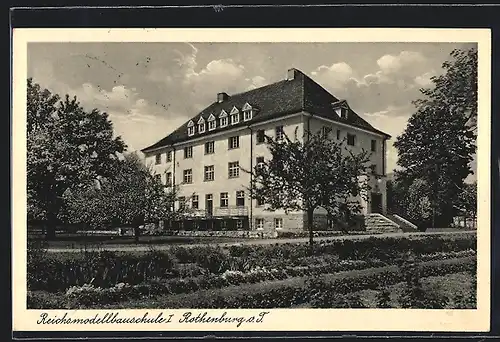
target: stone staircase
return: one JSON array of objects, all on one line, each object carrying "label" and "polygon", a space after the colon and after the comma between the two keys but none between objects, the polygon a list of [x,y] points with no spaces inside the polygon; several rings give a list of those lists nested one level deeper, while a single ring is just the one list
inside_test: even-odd
[{"label": "stone staircase", "polygon": [[373,234],[382,233],[387,233],[402,232],[401,228],[398,224],[386,217],[380,214],[376,213],[372,213],[365,216],[365,229],[367,233],[375,233]]}]

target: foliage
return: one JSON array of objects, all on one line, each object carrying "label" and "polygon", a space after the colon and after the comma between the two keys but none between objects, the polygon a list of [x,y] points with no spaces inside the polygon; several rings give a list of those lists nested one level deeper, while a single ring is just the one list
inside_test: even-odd
[{"label": "foliage", "polygon": [[[380,287],[387,287],[406,280],[406,274],[395,266],[382,269],[371,268],[358,273],[354,272],[346,276],[328,275],[318,278],[319,273],[313,273],[306,275],[305,282],[298,282],[281,284],[276,286],[271,283],[265,284],[251,291],[243,287],[235,287],[228,291],[217,290],[203,291],[207,289],[221,289],[230,285],[246,283],[256,283],[264,280],[279,279],[280,270],[256,271],[245,274],[226,272],[224,277],[210,275],[189,279],[173,279],[166,282],[159,282],[153,281],[148,284],[143,284],[127,286],[114,286],[110,288],[102,288],[86,285],[84,289],[78,287],[70,291],[73,298],[69,302],[67,294],[65,300],[58,302],[69,308],[90,307],[100,307],[104,305],[137,298],[148,298],[172,294],[191,293],[185,296],[168,296],[166,303],[162,303],[163,307],[176,308],[274,308],[288,308],[307,303],[314,307],[360,307],[364,306],[356,292],[368,289],[376,289]],[[476,263],[475,258],[467,258],[425,263],[419,266],[420,277],[440,276],[453,273],[462,272],[472,265]],[[436,301],[435,296],[426,294],[422,295],[417,293],[419,301],[413,300],[413,304],[419,307],[436,307]],[[42,302],[31,299],[30,303],[35,303],[40,307],[44,307]]]},{"label": "foliage", "polygon": [[464,216],[473,217],[474,219],[477,215],[477,181],[472,183],[464,183],[462,190],[459,196],[459,200],[457,205],[458,209],[462,212]]},{"label": "foliage", "polygon": [[92,283],[97,286],[108,287],[115,283],[125,282],[135,284],[152,279],[167,278],[175,276],[174,269],[174,261],[171,255],[165,252],[158,252],[153,250],[147,253],[140,255],[127,254],[118,256],[116,253],[108,251],[72,253],[72,258],[60,259],[53,255],[45,255],[45,257],[36,259],[28,256],[28,289],[33,290],[60,291],[72,286]]},{"label": "foliage", "polygon": [[[433,213],[431,219],[431,225],[445,227],[450,225],[456,210],[454,206],[458,201],[465,178],[471,173],[470,164],[475,152],[477,108],[477,52],[474,48],[468,51],[454,50],[451,54],[452,60],[442,64],[444,71],[443,75],[432,78],[433,87],[420,90],[424,98],[414,101],[416,111],[409,120],[406,130],[399,136],[394,144],[398,151],[398,164],[402,169],[396,172],[396,177],[407,192],[416,179],[424,180],[428,187],[427,195]],[[416,199],[418,203],[412,203],[413,206],[421,206],[420,199]],[[411,213],[411,208],[405,207],[406,213]]]},{"label": "foliage", "polygon": [[55,233],[55,227],[62,204],[62,196],[70,188],[74,191],[94,180],[99,176],[112,176],[119,154],[125,150],[126,146],[120,137],[113,137],[113,126],[107,115],[96,109],[85,111],[75,97],[71,98],[67,94],[62,101],[58,95],[51,94],[47,89],[43,89],[29,78],[27,84],[27,178],[28,200],[28,219],[33,220],[43,220],[48,222],[47,236],[52,237]]},{"label": "foliage", "polygon": [[444,309],[448,302],[448,298],[443,295],[439,295],[435,292],[424,289],[421,280],[420,269],[415,265],[410,264],[402,266],[401,272],[405,281],[405,287],[401,294],[398,297],[399,305],[403,308],[437,309]]},{"label": "foliage", "polygon": [[418,261],[441,260],[455,258],[474,257],[475,241],[470,234],[462,238],[446,239],[434,237],[413,240],[392,238],[372,238],[355,241],[345,241],[333,240],[315,245],[312,257],[307,244],[280,244],[273,246],[232,246],[225,250],[217,247],[178,247],[168,251],[159,251],[152,249],[146,253],[119,253],[110,251],[71,253],[56,253],[44,254],[44,250],[34,249],[33,254],[28,254],[28,289],[33,290],[60,291],[72,286],[79,286],[90,283],[96,286],[105,288],[121,282],[137,285],[145,282],[158,281],[169,283],[168,288],[174,287],[184,289],[183,285],[178,283],[177,278],[185,279],[199,287],[203,277],[210,277],[208,282],[221,283],[238,281],[242,283],[330,273],[341,271],[383,266],[403,260],[407,251],[415,251]]},{"label": "foliage", "polygon": [[93,227],[99,227],[105,224],[137,226],[149,222],[156,222],[162,219],[171,219],[187,209],[174,210],[174,205],[178,192],[178,187],[165,187],[155,174],[150,167],[146,166],[136,154],[127,154],[116,166],[113,177],[101,179],[98,187],[91,184],[77,192],[69,191],[65,196],[65,214],[69,222],[74,223],[86,222]]},{"label": "foliage", "polygon": [[435,208],[432,207],[431,201],[429,197],[431,190],[428,184],[425,180],[421,179],[415,179],[410,186],[408,190],[407,198],[408,218],[422,230],[424,230],[430,224]]},{"label": "foliage", "polygon": [[345,141],[337,141],[325,136],[320,132],[316,134],[307,133],[302,141],[296,138],[292,140],[284,133],[284,140],[277,140],[270,137],[266,137],[267,146],[272,157],[261,165],[257,165],[249,171],[252,175],[250,190],[252,198],[264,203],[266,210],[274,211],[281,208],[287,213],[291,211],[303,211],[307,213],[308,226],[311,246],[313,241],[313,218],[314,210],[321,206],[327,210],[331,219],[338,222],[340,226],[347,226],[360,210],[359,201],[353,199],[359,196],[364,196],[368,188],[366,177],[360,180],[360,176],[367,176],[367,165],[370,155],[366,150],[356,154],[346,147]]},{"label": "foliage", "polygon": [[391,304],[390,292],[386,289],[385,289],[377,293],[377,308],[390,308],[392,307]]}]

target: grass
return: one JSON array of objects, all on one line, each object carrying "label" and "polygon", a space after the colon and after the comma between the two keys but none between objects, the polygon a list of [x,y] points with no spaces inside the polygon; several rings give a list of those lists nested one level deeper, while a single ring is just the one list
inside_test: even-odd
[{"label": "grass", "polygon": [[[95,248],[102,246],[111,246],[115,247],[130,246],[143,246],[166,245],[199,244],[207,244],[217,242],[221,243],[241,241],[243,239],[223,237],[192,237],[170,236],[141,236],[138,243],[135,242],[134,237],[128,236],[89,236],[66,234],[62,234],[53,239],[46,242],[48,248],[53,249],[74,249]],[[43,238],[34,238],[33,241],[45,241]]]},{"label": "grass", "polygon": [[[246,284],[226,287],[219,289],[200,290],[187,294],[169,295],[152,298],[145,298],[130,300],[126,302],[117,303],[95,307],[102,309],[135,309],[139,308],[143,309],[162,308],[187,308],[205,298],[221,296],[228,296],[237,293],[249,295],[266,292],[286,286],[290,287],[299,288],[304,286],[306,280],[311,277],[303,276],[305,277],[295,277],[282,280],[267,281],[251,284]],[[349,278],[356,278],[381,273],[387,271],[397,271],[399,266],[393,265],[388,266],[358,270],[346,271],[323,275],[320,277],[328,282],[338,279]],[[471,258],[458,258],[460,259],[438,260],[421,263],[421,265],[433,265],[443,263],[464,263]],[[432,282],[445,289],[447,280],[441,280],[445,277],[434,277],[428,278]],[[397,284],[390,288],[393,293],[397,296],[398,286],[402,287],[402,284]],[[363,294],[367,301],[370,302],[371,291]],[[459,277],[457,281],[461,281]],[[454,294],[450,290],[450,294]],[[439,280],[431,279],[436,278]]]},{"label": "grass", "polygon": [[[245,238],[213,237],[192,237],[170,236],[141,236],[139,242],[135,243],[134,238],[127,236],[77,236],[74,234],[61,234],[53,240],[46,241],[46,245],[49,250],[54,252],[73,251],[77,251],[81,249],[109,249],[129,251],[142,251],[146,250],[150,247],[157,247],[161,249],[182,245],[186,247],[200,245],[220,245],[225,248],[224,244],[235,244],[264,245],[291,243],[307,243],[309,238],[288,238],[266,239],[255,238],[251,239]],[[459,238],[463,235],[475,234],[475,231],[455,231],[449,232],[424,233],[426,232],[393,234],[377,236],[379,238],[400,236],[410,239],[420,239],[430,235],[438,235],[446,239],[452,239]],[[328,240],[349,239],[356,240],[374,237],[374,235],[365,234],[367,235],[345,235],[326,237],[317,237],[313,240],[317,242]],[[30,240],[44,241],[42,237]]]},{"label": "grass", "polygon": [[[422,278],[422,284],[424,289],[431,291],[439,295],[443,295],[447,297],[449,301],[446,309],[455,309],[454,298],[457,295],[467,296],[469,290],[475,281],[469,274],[465,272],[460,273],[448,274],[449,275]],[[368,289],[356,292],[354,294],[359,295],[366,307],[373,308],[377,308],[377,296],[379,290]],[[405,285],[404,283],[398,283],[387,288],[390,294],[390,302],[391,307],[397,307],[398,303],[397,299],[399,295],[403,290]]]}]

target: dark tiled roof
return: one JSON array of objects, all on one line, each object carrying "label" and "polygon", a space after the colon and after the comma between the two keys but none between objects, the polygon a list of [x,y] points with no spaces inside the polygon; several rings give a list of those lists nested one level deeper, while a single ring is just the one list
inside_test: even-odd
[{"label": "dark tiled roof", "polygon": [[[390,137],[385,133],[376,129],[358,115],[347,106],[349,112],[347,118],[340,118],[334,111],[335,107],[334,103],[339,106],[346,105],[345,101],[340,101],[306,75],[297,70],[293,80],[284,80],[245,92],[232,95],[222,102],[215,102],[210,105],[170,134],[149,147],[143,149],[142,152],[147,152],[154,149],[189,140],[193,138],[187,134],[188,123],[192,120],[196,127],[200,116],[207,120],[212,113],[217,119],[223,109],[229,115],[234,106],[240,111],[240,123],[220,128],[217,120],[217,128],[211,131],[207,130],[203,133],[196,133],[194,137],[200,137],[238,127],[244,127],[251,123],[260,122],[290,114],[305,111],[311,114],[337,121]],[[251,121],[244,121],[240,110],[248,102],[256,111]]]}]

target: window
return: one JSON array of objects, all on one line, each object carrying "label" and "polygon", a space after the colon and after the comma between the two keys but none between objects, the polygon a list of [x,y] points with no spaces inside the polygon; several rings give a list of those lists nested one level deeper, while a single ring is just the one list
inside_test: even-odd
[{"label": "window", "polygon": [[236,225],[237,230],[242,230],[243,228],[243,220],[237,220]]},{"label": "window", "polygon": [[263,130],[258,130],[257,133],[257,144],[264,143],[265,141],[265,131]]},{"label": "window", "polygon": [[220,118],[220,126],[223,127],[227,126],[228,124],[228,118],[226,117],[222,117],[224,118]]},{"label": "window", "polygon": [[204,181],[213,181],[214,179],[214,165],[209,165],[211,166],[205,166],[204,171]]},{"label": "window", "polygon": [[256,222],[256,229],[259,230],[263,230],[264,228],[264,219],[262,218],[257,218],[255,222]]},{"label": "window", "polygon": [[185,147],[184,150],[184,157],[185,159],[190,158],[192,158],[193,154],[193,147],[191,146],[187,147]]},{"label": "window", "polygon": [[166,184],[167,186],[171,186],[173,182],[172,176],[172,172],[167,172],[166,175]]},{"label": "window", "polygon": [[167,162],[172,162],[172,159],[173,151],[168,151],[167,154]]},{"label": "window", "polygon": [[185,204],[186,200],[184,196],[180,196],[178,199],[179,203],[179,209],[183,209],[185,206]]},{"label": "window", "polygon": [[208,122],[208,130],[210,131],[215,129],[216,127],[216,120],[214,115],[212,113],[207,120]]},{"label": "window", "polygon": [[235,178],[239,177],[239,163],[237,160],[236,162],[232,162],[228,163],[228,174],[229,178]]},{"label": "window", "polygon": [[244,121],[248,121],[252,119],[252,110],[246,110],[243,112],[244,116]]},{"label": "window", "polygon": [[283,219],[281,218],[275,218],[274,221],[274,228],[278,230],[282,229],[283,227]]},{"label": "window", "polygon": [[337,130],[336,134],[337,140],[340,140],[340,130]]},{"label": "window", "polygon": [[355,140],[356,136],[352,134],[349,134],[348,132],[347,137],[347,144],[351,146],[354,146],[355,144]]},{"label": "window", "polygon": [[204,133],[205,131],[205,123],[202,123],[198,125],[198,129],[199,133]]},{"label": "window", "polygon": [[264,157],[257,157],[256,160],[256,167],[258,168],[262,168],[264,165]]},{"label": "window", "polygon": [[220,207],[223,208],[227,208],[229,203],[228,197],[228,193],[227,192],[223,192],[221,193],[220,194]]},{"label": "window", "polygon": [[330,131],[331,133],[331,128],[326,126],[323,126],[321,130],[321,134],[322,138],[327,139],[329,136]]},{"label": "window", "polygon": [[226,230],[227,228],[227,221],[225,220],[221,220],[220,223],[220,229],[222,230]]},{"label": "window", "polygon": [[376,152],[376,140],[371,140],[371,150],[372,152]]},{"label": "window", "polygon": [[235,107],[234,106],[230,114],[231,124],[233,125],[239,123],[239,112],[237,108]]},{"label": "window", "polygon": [[183,183],[187,184],[191,184],[193,179],[192,178],[192,169],[188,169],[183,171]]},{"label": "window", "polygon": [[161,164],[161,154],[156,154],[155,157],[155,164]]},{"label": "window", "polygon": [[199,196],[197,195],[193,195],[192,200],[192,208],[194,209],[198,209],[199,207]]},{"label": "window", "polygon": [[276,141],[280,141],[284,139],[284,133],[283,126],[277,126],[275,129],[275,137]]},{"label": "window", "polygon": [[232,149],[239,148],[239,136],[233,136],[228,139],[228,145],[229,149]]},{"label": "window", "polygon": [[209,131],[214,130],[216,127],[216,123],[215,119],[213,120],[208,122],[208,127]]},{"label": "window", "polygon": [[245,195],[244,191],[237,191],[236,194],[236,205],[239,206],[244,206],[245,204]]},{"label": "window", "polygon": [[226,111],[224,110],[222,110],[220,115],[219,116],[220,122],[220,126],[223,127],[227,126],[228,124],[228,116]]},{"label": "window", "polygon": [[195,131],[195,129],[193,121],[190,121],[188,124],[188,135],[190,136],[194,135]]},{"label": "window", "polygon": [[205,154],[213,154],[214,152],[214,141],[210,141],[210,142],[205,143]]}]

